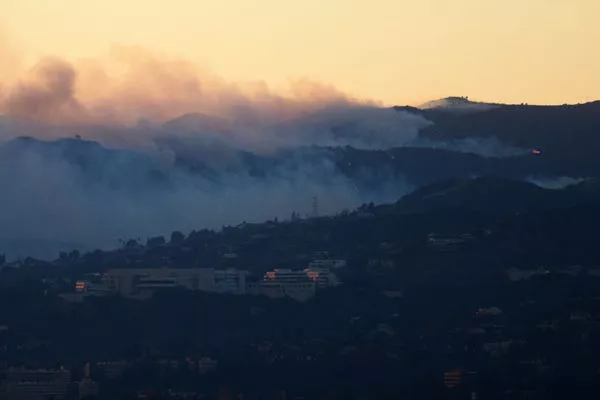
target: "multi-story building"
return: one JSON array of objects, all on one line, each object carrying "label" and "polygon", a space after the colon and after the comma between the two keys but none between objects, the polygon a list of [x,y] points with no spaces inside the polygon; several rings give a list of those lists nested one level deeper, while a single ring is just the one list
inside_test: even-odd
[{"label": "multi-story building", "polygon": [[98,296],[106,295],[111,294],[111,292],[108,286],[105,281],[95,282],[87,280],[78,280],[75,284],[75,290],[77,293],[81,293]]},{"label": "multi-story building", "polygon": [[219,293],[240,294],[245,294],[247,285],[246,283],[248,272],[234,269],[227,269],[225,270],[214,270],[214,282],[212,290]]},{"label": "multi-story building", "polygon": [[79,399],[84,399],[95,398],[99,393],[99,387],[98,383],[92,380],[90,374],[90,364],[86,363],[84,370],[84,376],[78,384],[78,395]]},{"label": "multi-story building", "polygon": [[280,283],[294,283],[306,281],[310,280],[305,270],[276,269],[272,271],[268,271],[264,276],[264,281],[268,281]]},{"label": "multi-story building", "polygon": [[336,258],[319,258],[315,259],[309,263],[308,268],[316,268],[335,269],[342,268],[346,267],[347,263],[346,259]]},{"label": "multi-story building", "polygon": [[202,269],[172,269],[168,268],[132,269],[115,269],[107,271],[101,278],[100,282],[77,281],[75,285],[75,293],[70,293],[82,302],[85,296],[110,294],[139,299],[149,299],[157,290],[180,289],[232,294],[262,294],[272,297],[289,297],[301,300],[305,300],[315,295],[315,289],[335,286],[340,283],[336,275],[327,268],[312,267],[302,270],[276,269],[265,274],[262,281],[254,284],[248,284],[247,279],[249,273],[243,270],[231,269],[218,270],[206,268]]},{"label": "multi-story building", "polygon": [[299,301],[306,301],[315,296],[316,292],[316,283],[311,281],[307,282],[288,283],[283,285],[283,289],[286,296],[294,300]]},{"label": "multi-story building", "polygon": [[121,378],[128,367],[127,361],[122,360],[120,361],[102,361],[96,363],[96,367],[102,376],[108,379],[117,379]]},{"label": "multi-story building", "polygon": [[215,360],[209,357],[203,357],[198,360],[198,373],[202,375],[211,372],[216,371],[218,367],[218,362]]},{"label": "multi-story building", "polygon": [[315,282],[318,288],[322,289],[328,287],[336,286],[341,283],[337,276],[328,268],[309,267],[303,271],[309,278],[310,280]]},{"label": "multi-story building", "polygon": [[314,281],[307,280],[296,282],[280,282],[272,280],[264,280],[248,285],[248,294],[263,295],[272,299],[288,297],[297,301],[305,301],[315,296],[316,292],[316,285]]},{"label": "multi-story building", "polygon": [[62,399],[66,397],[69,391],[71,383],[71,375],[69,371],[62,368],[54,370],[40,369],[36,370],[21,368],[9,368],[6,372],[6,377],[4,387],[4,394],[0,397],[4,399],[35,400],[45,400],[49,398]]},{"label": "multi-story building", "polygon": [[444,373],[444,385],[449,389],[453,389],[461,385],[463,372],[459,369],[455,369],[455,370],[448,371]]},{"label": "multi-story building", "polygon": [[323,288],[331,286],[337,286],[340,282],[336,275],[328,268],[309,267],[303,270],[277,269],[267,272],[264,276],[264,281],[281,283],[285,284],[292,283],[315,282],[318,288]]},{"label": "multi-story building", "polygon": [[145,298],[150,296],[158,290],[181,288],[181,289],[236,294],[243,294],[246,290],[246,277],[249,272],[235,269],[217,270],[211,268],[181,269],[157,268],[155,269],[119,269],[109,270],[103,278],[109,292],[128,297],[134,297]]},{"label": "multi-story building", "polygon": [[327,268],[317,268],[313,267],[302,270],[276,269],[265,274],[262,281],[251,287],[250,293],[261,294],[271,298],[277,298],[288,297],[300,301],[305,301],[311,298],[316,294],[315,290],[337,285],[340,283],[336,276]]}]

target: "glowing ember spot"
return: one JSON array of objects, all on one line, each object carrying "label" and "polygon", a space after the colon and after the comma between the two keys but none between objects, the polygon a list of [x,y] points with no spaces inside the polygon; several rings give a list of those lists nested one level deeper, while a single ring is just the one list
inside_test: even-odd
[{"label": "glowing ember spot", "polygon": [[313,271],[307,273],[308,277],[312,280],[315,281],[317,280],[319,276],[319,272]]},{"label": "glowing ember spot", "polygon": [[276,272],[274,271],[270,271],[266,273],[266,278],[269,280],[274,280],[276,277]]},{"label": "glowing ember spot", "polygon": [[84,291],[86,287],[86,282],[82,281],[77,281],[75,286],[75,290],[79,292]]},{"label": "glowing ember spot", "polygon": [[540,155],[542,153],[540,149],[534,149],[530,152],[535,155]]}]

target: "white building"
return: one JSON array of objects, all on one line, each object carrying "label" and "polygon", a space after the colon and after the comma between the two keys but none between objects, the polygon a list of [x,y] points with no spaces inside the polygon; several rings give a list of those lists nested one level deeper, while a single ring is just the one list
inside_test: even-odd
[{"label": "white building", "polygon": [[198,360],[198,370],[199,374],[203,375],[204,374],[215,371],[218,369],[218,362],[209,357],[203,357]]},{"label": "white building", "polygon": [[315,259],[309,263],[308,268],[322,268],[335,269],[342,268],[346,267],[347,263],[346,259],[336,258],[318,258],[320,259]]},{"label": "white building", "polygon": [[310,280],[315,282],[318,288],[334,287],[341,283],[337,276],[328,268],[324,268],[310,267],[304,270],[305,274],[309,277]]},{"label": "white building", "polygon": [[99,296],[111,294],[111,291],[106,281],[103,280],[99,282],[94,282],[87,280],[78,280],[75,284],[75,291],[78,293],[82,293],[86,294]]},{"label": "white building", "polygon": [[339,280],[335,274],[331,272],[329,268],[319,268],[313,267],[302,270],[276,269],[265,273],[262,281],[250,287],[249,293],[264,295],[271,298],[279,298],[288,297],[298,301],[305,301],[315,296],[317,289],[322,289],[340,284]]},{"label": "white building", "polygon": [[336,275],[328,268],[309,267],[303,270],[277,269],[267,272],[264,276],[264,281],[268,281],[280,283],[298,283],[315,282],[318,288],[322,288],[340,285],[340,282]]},{"label": "white building", "polygon": [[316,290],[340,284],[339,279],[330,269],[313,267],[302,270],[276,269],[265,274],[262,281],[255,284],[248,284],[247,279],[249,272],[241,270],[233,269],[218,270],[210,268],[198,269],[174,269],[166,268],[136,269],[115,269],[107,271],[98,283],[82,280],[75,282],[75,293],[64,294],[63,298],[70,301],[83,301],[85,296],[116,295],[143,300],[150,298],[156,291],[168,289],[179,289],[240,295],[248,293],[265,295],[272,298],[289,297],[298,300],[306,300],[314,296]]},{"label": "white building", "polygon": [[280,269],[275,269],[272,271],[268,271],[264,276],[264,281],[271,281],[281,283],[290,283],[305,282],[310,281],[306,271],[302,270]]},{"label": "white building", "polygon": [[288,283],[283,285],[283,290],[286,296],[294,300],[302,302],[310,299],[315,296],[316,292],[316,284],[313,282],[302,282],[298,283]]},{"label": "white building", "polygon": [[40,400],[50,398],[61,399],[66,398],[71,380],[71,375],[69,371],[62,368],[54,370],[48,370],[44,369],[34,370],[22,368],[11,368],[7,369],[4,385],[4,394],[0,394],[0,398],[27,400]]},{"label": "white building", "polygon": [[249,285],[248,290],[248,294],[261,295],[274,299],[289,297],[290,298],[297,301],[306,301],[315,296],[316,292],[316,283],[308,280],[300,282],[279,282],[271,280],[265,280]]},{"label": "white building", "polygon": [[227,269],[225,270],[214,270],[214,278],[213,291],[220,293],[241,294],[246,294],[246,280],[249,272],[233,269]]},{"label": "white building", "polygon": [[85,399],[98,396],[99,391],[99,387],[98,383],[92,380],[90,374],[90,364],[86,362],[84,369],[84,376],[78,384],[78,395],[79,399]]},{"label": "white building", "polygon": [[[103,279],[109,292],[127,297],[145,298],[151,296],[156,290],[182,288],[180,289],[223,293],[242,294],[246,292],[246,278],[248,272],[234,269],[222,270],[217,270],[210,268],[180,269],[155,268],[151,269],[118,269],[110,270],[104,275]],[[78,285],[75,290],[79,290]]]}]

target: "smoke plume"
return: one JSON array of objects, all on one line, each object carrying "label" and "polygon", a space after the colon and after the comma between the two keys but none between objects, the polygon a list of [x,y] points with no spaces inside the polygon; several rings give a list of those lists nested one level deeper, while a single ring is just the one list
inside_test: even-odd
[{"label": "smoke plume", "polygon": [[[0,136],[5,142],[0,149],[0,183],[5,194],[0,199],[0,250],[13,257],[36,256],[53,258],[59,250],[113,248],[120,239],[144,237],[202,228],[218,228],[225,224],[289,217],[292,212],[309,213],[313,196],[318,196],[320,212],[327,215],[369,201],[393,201],[412,188],[403,177],[390,173],[389,179],[365,190],[358,181],[344,175],[334,161],[311,153],[310,146],[348,146],[372,149],[400,146],[417,137],[418,130],[429,123],[418,116],[378,107],[374,102],[357,100],[329,86],[306,79],[293,80],[285,90],[274,92],[264,82],[232,83],[187,62],[160,57],[137,47],[115,47],[107,58],[72,62],[57,58],[45,58],[13,79],[2,81]],[[284,157],[284,151],[293,151],[298,157]],[[366,182],[370,179],[367,172],[361,179]]]},{"label": "smoke plume", "polygon": [[590,178],[580,178],[565,176],[559,176],[557,177],[529,177],[525,180],[543,188],[550,189],[563,189],[570,186],[576,185]]},{"label": "smoke plume", "polygon": [[[116,246],[119,239],[142,238],[201,228],[218,228],[225,224],[287,217],[293,212],[304,214],[311,212],[311,199],[318,196],[320,213],[330,214],[368,202],[393,201],[413,189],[413,185],[393,168],[365,169],[348,174],[338,160],[324,149],[349,146],[365,150],[384,150],[402,146],[434,147],[440,143],[428,143],[419,138],[418,131],[432,123],[418,115],[381,107],[376,102],[357,99],[330,86],[307,79],[297,79],[281,90],[273,90],[263,82],[232,83],[190,62],[159,56],[139,47],[115,46],[107,57],[90,60],[69,61],[55,57],[46,58],[19,73],[1,74],[0,113],[0,166],[0,251],[12,257],[34,256],[52,258],[61,250],[107,248]],[[474,152],[483,147],[471,142],[466,146]],[[448,148],[466,147],[463,143],[449,143]]]}]

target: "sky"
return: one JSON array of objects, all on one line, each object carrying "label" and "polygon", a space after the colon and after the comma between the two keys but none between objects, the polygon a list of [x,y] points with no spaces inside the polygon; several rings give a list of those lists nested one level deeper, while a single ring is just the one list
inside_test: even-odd
[{"label": "sky", "polygon": [[113,45],[138,45],[157,53],[192,61],[231,81],[262,81],[277,88],[290,79],[306,78],[332,85],[351,96],[381,101],[385,104],[415,104],[446,96],[468,96],[472,99],[496,102],[550,104],[575,103],[600,99],[600,25],[597,21],[600,11],[600,0],[414,0],[306,0],[300,1],[256,0],[0,0],[0,67],[9,70],[8,47],[12,63],[28,64],[37,58],[52,55],[75,61],[108,53]]}]

